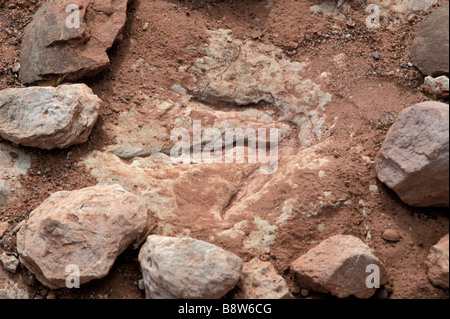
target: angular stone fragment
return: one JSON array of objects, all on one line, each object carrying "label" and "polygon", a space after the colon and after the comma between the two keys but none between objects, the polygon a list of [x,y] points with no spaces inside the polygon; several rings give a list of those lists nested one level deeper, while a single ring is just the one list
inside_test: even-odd
[{"label": "angular stone fragment", "polygon": [[32,212],[27,222],[20,230],[17,235],[17,249],[19,253],[21,262],[44,284],[53,289],[66,287],[66,278],[76,269],[73,265],[79,268],[80,274],[80,284],[105,277],[108,273],[116,258],[131,244],[144,236],[148,225],[148,211],[146,203],[142,198],[127,192],[119,184],[110,186],[95,186],[71,192],[59,192],[54,194]]},{"label": "angular stone fragment", "polygon": [[441,76],[436,78],[430,77],[432,76],[428,76],[424,79],[424,83],[422,87],[423,91],[432,98],[437,99],[447,100],[449,97],[450,82],[448,77],[446,76]]},{"label": "angular stone fragment", "polygon": [[419,69],[423,74],[435,77],[440,75],[449,74],[449,5],[445,5],[435,10],[422,24],[417,31],[415,40],[410,49],[410,55],[412,63],[419,68]]},{"label": "angular stone fragment", "polygon": [[448,207],[449,203],[449,105],[438,102],[423,102],[402,111],[396,122],[389,131],[385,141],[376,159],[376,168],[379,180],[395,191],[406,204],[419,207],[439,206]]},{"label": "angular stone fragment", "polygon": [[7,140],[17,144],[49,150],[57,148],[66,148],[73,145],[86,142],[97,119],[102,101],[94,94],[90,88],[83,84],[63,85],[56,88],[52,87],[35,87],[0,90],[0,136]]},{"label": "angular stone fragment", "polygon": [[[117,40],[125,25],[127,6],[130,0],[47,0],[35,14],[31,23],[26,27],[20,54],[20,81],[24,84],[30,84],[42,81],[56,80],[60,77],[67,81],[72,82],[82,78],[95,75],[109,67],[110,62],[106,52]],[[75,12],[73,5],[78,5],[79,13]]]},{"label": "angular stone fragment", "polygon": [[428,267],[428,276],[433,285],[438,286],[449,289],[449,235],[447,234],[434,246],[430,250],[426,263]]},{"label": "angular stone fragment", "polygon": [[[321,243],[293,262],[291,268],[294,272],[297,283],[302,287],[321,293],[329,293],[340,298],[345,298],[351,295],[364,299],[369,298],[376,292],[376,288],[372,288],[372,284],[376,284],[377,280],[382,287],[387,281],[387,274],[383,265],[379,259],[375,257],[372,250],[358,238],[347,235],[338,235],[329,238]],[[377,273],[373,269],[379,269],[379,278],[375,278]],[[369,276],[375,275],[374,279]]]},{"label": "angular stone fragment", "polygon": [[144,278],[147,299],[218,299],[224,296],[235,287],[242,273],[243,262],[239,257],[216,246],[208,243],[190,238],[176,238],[153,235],[148,237],[139,255],[139,259]]},{"label": "angular stone fragment", "polygon": [[[5,143],[0,142],[0,208],[6,207],[7,204],[12,204],[20,198],[21,194],[21,185],[18,181],[18,177],[26,174],[31,165],[31,157],[22,150],[11,146]],[[2,231],[3,227],[0,221],[0,239],[2,236]]]},{"label": "angular stone fragment", "polygon": [[11,255],[9,255],[5,252],[4,251],[1,255],[0,253],[0,264],[3,264],[3,267],[7,270],[12,273],[16,273],[17,269],[19,265],[19,261],[15,256]]},{"label": "angular stone fragment", "polygon": [[288,299],[292,298],[286,281],[279,275],[277,273],[273,265],[268,262],[263,262],[256,258],[244,264],[243,273],[239,282],[238,283],[238,288],[237,292],[233,297],[236,299]]}]

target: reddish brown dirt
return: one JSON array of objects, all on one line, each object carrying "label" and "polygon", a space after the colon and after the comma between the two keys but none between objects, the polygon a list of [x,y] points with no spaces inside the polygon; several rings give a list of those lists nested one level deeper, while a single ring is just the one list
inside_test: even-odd
[{"label": "reddish brown dirt", "polygon": [[[189,45],[198,46],[207,42],[206,29],[232,29],[235,37],[246,39],[254,39],[280,47],[295,61],[311,61],[308,75],[313,78],[325,71],[332,74],[335,81],[327,86],[327,91],[333,94],[333,101],[327,108],[329,119],[339,115],[340,120],[332,133],[331,143],[323,155],[330,155],[336,158],[333,174],[327,176],[329,186],[351,195],[352,205],[323,213],[315,219],[300,218],[287,225],[282,231],[286,235],[278,237],[270,255],[260,255],[262,259],[271,260],[279,272],[294,286],[288,265],[293,261],[293,251],[298,257],[314,246],[304,238],[319,241],[336,234],[350,234],[364,239],[367,234],[364,224],[369,224],[372,231],[370,245],[385,264],[391,276],[389,287],[393,289],[390,298],[448,298],[448,292],[433,286],[428,281],[424,262],[431,246],[449,231],[448,212],[444,209],[419,209],[404,205],[395,194],[377,181],[373,165],[366,165],[355,150],[360,146],[372,160],[379,150],[388,130],[401,110],[427,98],[420,89],[423,78],[413,67],[401,68],[400,63],[409,61],[408,50],[418,26],[428,13],[419,13],[396,28],[389,28],[386,20],[380,29],[370,30],[365,27],[364,1],[354,0],[355,5],[344,20],[338,21],[322,14],[312,15],[308,8],[319,0],[275,0],[273,8],[267,8],[257,0],[212,1],[142,0],[135,0],[128,11],[128,21],[121,42],[110,51],[111,65],[110,70],[86,82],[104,102],[99,121],[87,143],[64,150],[48,152],[30,149],[33,161],[31,171],[21,180],[25,193],[18,205],[0,211],[0,221],[7,217],[12,228],[55,191],[79,189],[97,183],[93,177],[76,165],[81,157],[112,143],[113,137],[103,130],[103,124],[117,121],[120,112],[139,107],[142,100],[139,90],[150,96],[157,95],[161,98],[175,98],[170,88],[174,83],[185,83],[190,80],[186,73],[179,71],[179,66],[193,64],[199,53],[184,49]],[[11,68],[17,62],[23,30],[43,0],[0,0],[0,89],[21,86]],[[88,284],[77,290],[62,289],[55,292],[57,298],[142,298],[144,293],[138,290],[137,283],[141,276],[137,261],[137,251],[129,250],[122,255],[106,278]],[[270,210],[292,196],[293,189],[279,184],[280,198],[270,198],[258,208],[262,210]],[[387,243],[380,235],[388,224],[397,228],[404,238],[398,243]],[[308,181],[315,176],[302,175],[296,182],[300,187],[297,191],[303,201],[307,202],[312,193],[308,188]],[[144,75],[131,71],[131,67],[141,56],[157,69]],[[254,257],[237,246],[227,248],[238,254],[247,262]],[[34,287],[36,296],[46,296],[49,291],[38,283]],[[345,54],[344,64],[339,68],[332,58],[341,53]],[[8,236],[8,250],[15,251],[15,236]],[[359,199],[364,199],[368,215],[363,219]],[[326,222],[327,228],[321,234],[315,230],[320,222]],[[379,185],[380,193],[369,192],[369,185]],[[145,22],[149,22],[148,31],[141,30]],[[381,56],[378,61],[371,56],[376,52]],[[348,20],[353,20],[355,27],[347,25]]]}]

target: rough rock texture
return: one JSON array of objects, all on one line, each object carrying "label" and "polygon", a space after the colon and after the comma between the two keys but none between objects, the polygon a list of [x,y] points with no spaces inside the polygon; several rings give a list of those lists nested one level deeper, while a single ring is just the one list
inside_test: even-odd
[{"label": "rough rock texture", "polygon": [[19,265],[19,261],[15,256],[11,255],[9,255],[5,252],[4,251],[1,255],[0,253],[0,264],[3,264],[3,267],[10,272],[15,273]]},{"label": "rough rock texture", "polygon": [[428,257],[426,262],[428,267],[428,276],[430,280],[434,285],[449,289],[449,236],[448,234],[440,240],[437,244],[430,249],[430,253]]},{"label": "rough rock texture", "polygon": [[329,293],[340,298],[344,298],[354,295],[359,298],[369,298],[376,292],[376,288],[367,289],[366,280],[370,273],[366,271],[368,265],[378,265],[380,272],[380,286],[384,285],[387,281],[387,273],[381,261],[373,255],[373,251],[364,243],[358,238],[348,235],[338,235],[329,238],[310,250],[305,254],[293,262],[291,268],[294,272],[297,283],[302,287],[318,292],[325,293]]},{"label": "rough rock texture", "polygon": [[433,76],[437,76],[445,74],[449,74],[449,5],[445,5],[435,10],[422,24],[417,31],[415,40],[411,47],[410,52],[411,60],[414,65],[418,67],[423,74]]},{"label": "rough rock texture", "polygon": [[[150,210],[158,219],[158,225],[154,232],[168,236],[189,236],[209,241],[219,245],[225,242],[231,246],[237,241],[243,244],[242,249],[254,252],[270,252],[270,247],[275,244],[276,237],[283,227],[289,225],[290,218],[298,218],[296,210],[301,208],[302,216],[305,220],[322,213],[331,208],[338,209],[350,203],[348,194],[337,185],[332,188],[333,192],[325,197],[323,191],[331,188],[324,176],[332,174],[334,158],[330,156],[324,156],[321,152],[326,143],[298,152],[287,149],[279,153],[287,160],[274,175],[260,175],[257,164],[230,164],[172,165],[168,155],[159,153],[146,158],[136,158],[130,163],[126,163],[114,154],[96,151],[88,155],[81,164],[101,183],[119,183],[127,190],[145,198]],[[279,209],[266,211],[260,208],[268,205],[266,200],[279,192],[279,184],[298,193],[313,191],[317,206],[303,205],[300,197],[291,195],[282,201]],[[251,178],[251,182],[244,186],[242,182]]]},{"label": "rough rock texture", "polygon": [[398,13],[409,14],[412,12],[422,10],[428,10],[439,1],[437,0],[371,0],[370,3],[376,4],[381,7],[381,13],[387,9]]},{"label": "rough rock texture", "polygon": [[0,222],[0,239],[1,239],[8,229],[9,228],[9,224],[6,222]]},{"label": "rough rock texture", "polygon": [[271,263],[261,261],[256,258],[244,264],[242,276],[237,285],[238,287],[237,291],[232,298],[237,299],[287,299],[292,298],[286,281],[279,275],[277,273],[274,267]]},{"label": "rough rock texture", "polygon": [[[108,68],[110,62],[106,52],[117,40],[126,22],[126,11],[129,0],[58,0],[45,2],[34,16],[32,22],[26,27],[20,54],[20,81],[24,84],[29,84],[41,81],[55,80],[65,76],[66,81],[75,81],[84,77],[93,76]],[[66,28],[66,18],[71,22],[70,12],[66,14],[66,7],[71,4],[78,4],[80,8],[80,28]]]},{"label": "rough rock texture", "polygon": [[325,130],[325,107],[331,100],[331,95],[322,91],[320,86],[311,80],[304,77],[303,72],[307,64],[294,62],[283,56],[283,51],[272,45],[267,45],[252,41],[245,42],[231,37],[231,31],[227,30],[210,31],[209,47],[197,49],[206,55],[198,60],[189,70],[196,83],[188,88],[189,92],[205,101],[214,103],[221,102],[231,103],[242,106],[258,103],[262,101],[275,105],[281,112],[279,120],[290,122],[301,127],[299,138],[303,145],[309,145],[315,140],[320,140]]},{"label": "rough rock texture", "polygon": [[440,206],[449,207],[449,106],[443,103],[435,102],[423,102],[404,110],[399,116],[396,123],[390,129],[376,160],[376,168],[379,180],[395,191],[406,204],[419,207]]},{"label": "rough rock texture", "polygon": [[310,10],[315,13],[321,12],[322,13],[332,16],[337,19],[341,20],[345,18],[345,12],[351,9],[351,2],[349,1],[344,2],[343,0],[338,0],[340,1],[323,1],[310,7]]},{"label": "rough rock texture", "polygon": [[21,194],[20,191],[21,186],[17,179],[20,176],[26,174],[31,165],[31,157],[23,151],[19,149],[0,142],[0,208],[4,207],[8,203],[13,204],[13,202],[19,198]]},{"label": "rough rock texture", "polygon": [[[111,135],[116,137],[117,144],[111,146],[107,149],[121,158],[143,157],[160,152],[168,154],[176,142],[170,139],[172,130],[167,125],[166,121],[170,121],[174,127],[187,129],[192,137],[193,125],[193,118],[208,118],[208,128],[218,128],[224,137],[226,128],[252,128],[256,130],[266,128],[268,133],[271,128],[278,128],[280,137],[288,135],[291,128],[289,124],[275,121],[270,114],[259,110],[242,108],[224,111],[214,111],[210,108],[200,103],[188,101],[182,104],[171,101],[161,101],[156,99],[146,98],[146,108],[137,112],[122,112],[119,116],[117,125],[109,125],[105,128]],[[202,144],[206,144],[212,140],[205,138]],[[205,121],[202,126],[206,126]]]},{"label": "rough rock texture", "polygon": [[[372,0],[367,4],[374,4],[380,7],[380,17],[387,18],[391,15],[395,14],[395,16],[403,20],[406,19],[408,15],[416,11],[429,9],[439,1],[437,0]],[[319,3],[310,7],[311,12],[322,12],[333,17],[341,20],[345,18],[345,13],[353,7],[355,7],[354,2],[350,0],[350,1],[341,0],[337,1],[329,0],[323,0]],[[343,4],[339,7],[339,3]]]},{"label": "rough rock texture", "polygon": [[432,76],[428,76],[424,79],[424,83],[422,87],[425,93],[435,99],[447,100],[449,97],[450,82],[448,77],[446,76],[441,76],[436,78],[430,77]]},{"label": "rough rock texture", "polygon": [[7,89],[0,92],[0,136],[17,144],[49,150],[56,148],[66,148],[73,145],[86,142],[98,117],[101,101],[90,88],[83,84],[63,85],[56,88],[50,87],[36,87],[13,89]]},{"label": "rough rock texture", "polygon": [[25,278],[30,276],[19,274],[13,274],[7,271],[0,267],[0,300],[7,299],[31,299],[32,292],[33,288],[23,283],[28,281]]},{"label": "rough rock texture", "polygon": [[218,299],[222,297],[235,287],[242,273],[243,262],[239,257],[216,246],[205,242],[188,238],[177,238],[152,235],[147,240],[140,252],[139,259],[144,278],[147,299]]},{"label": "rough rock texture", "polygon": [[128,246],[145,235],[148,224],[148,211],[144,200],[127,192],[119,184],[110,186],[97,186],[71,192],[59,192],[54,194],[32,212],[27,222],[20,230],[17,235],[17,247],[20,257],[20,261],[44,284],[53,289],[61,288],[66,286],[66,278],[71,273],[66,273],[66,267],[70,265],[77,265],[80,270],[80,283],[83,284],[92,280],[102,278],[107,275],[115,260]]},{"label": "rough rock texture", "polygon": [[[201,221],[207,232],[221,230],[220,223],[223,218],[223,213],[230,200],[238,190],[242,179],[255,169],[250,165],[241,164],[233,166],[233,170],[224,172],[221,164],[208,164],[192,166],[188,164],[173,166],[169,156],[160,154],[146,158],[137,158],[129,165],[113,154],[95,151],[86,158],[83,163],[90,170],[92,175],[101,183],[110,183],[117,182],[130,192],[134,192],[146,199],[150,210],[159,220],[159,224],[164,235],[174,235],[171,229],[171,225],[196,225]],[[186,207],[188,211],[180,211],[180,207]],[[196,215],[195,219],[190,215],[193,211]],[[189,228],[184,227],[186,236]]]}]

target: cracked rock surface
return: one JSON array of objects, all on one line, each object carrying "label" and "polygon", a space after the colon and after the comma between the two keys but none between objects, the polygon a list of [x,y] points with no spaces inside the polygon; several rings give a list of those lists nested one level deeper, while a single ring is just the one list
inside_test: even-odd
[{"label": "cracked rock surface", "polygon": [[189,88],[192,93],[203,100],[211,102],[226,102],[241,105],[257,104],[262,101],[275,105],[281,112],[279,120],[293,123],[301,128],[300,137],[302,144],[309,145],[316,139],[321,139],[325,116],[325,110],[327,103],[331,101],[331,95],[321,90],[320,86],[309,79],[304,77],[303,73],[307,63],[294,62],[286,58],[281,50],[273,46],[251,41],[243,41],[233,38],[230,30],[219,30],[210,33],[209,46],[203,49],[192,48],[192,50],[199,50],[206,55],[197,61],[189,71],[196,81],[196,85]]}]

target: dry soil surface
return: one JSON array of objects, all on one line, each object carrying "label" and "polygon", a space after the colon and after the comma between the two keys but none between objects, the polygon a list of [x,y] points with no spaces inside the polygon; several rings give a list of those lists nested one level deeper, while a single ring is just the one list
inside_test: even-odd
[{"label": "dry soil surface", "polygon": [[[110,50],[111,68],[86,82],[104,102],[100,117],[87,143],[64,150],[46,151],[23,148],[32,158],[32,166],[27,175],[20,179],[23,193],[17,203],[0,210],[0,221],[7,220],[12,228],[24,219],[52,193],[62,190],[74,190],[97,184],[97,180],[88,169],[79,164],[84,156],[115,143],[115,138],[104,127],[118,122],[120,113],[141,109],[145,105],[143,96],[178,101],[179,95],[171,88],[175,84],[188,85],[192,79],[181,66],[192,66],[202,53],[186,48],[203,46],[208,43],[208,30],[229,29],[236,39],[252,40],[277,46],[293,61],[309,62],[304,75],[320,84],[323,90],[333,95],[326,107],[327,119],[338,118],[333,128],[327,132],[327,145],[320,148],[320,157],[333,159],[326,169],[326,189],[311,188],[318,175],[306,171],[293,177],[294,186],[282,182],[272,188],[277,190],[258,202],[254,210],[269,216],[272,211],[280,210],[288,198],[298,199],[292,210],[298,216],[281,225],[269,252],[245,250],[239,241],[214,241],[218,245],[237,254],[247,262],[256,256],[271,261],[292,288],[296,297],[301,298],[289,269],[291,262],[328,237],[338,234],[349,234],[365,240],[385,264],[391,278],[387,289],[391,298],[449,298],[447,292],[430,284],[426,274],[425,260],[431,247],[449,231],[448,210],[434,208],[422,209],[406,206],[394,193],[378,182],[373,162],[389,128],[400,111],[419,102],[429,100],[419,88],[424,79],[417,69],[403,64],[409,62],[408,52],[415,31],[429,12],[417,12],[402,18],[389,11],[378,29],[367,29],[365,22],[368,15],[365,11],[366,1],[353,0],[351,9],[343,12],[342,19],[311,11],[309,7],[322,2],[318,0],[245,0],[221,1],[135,0],[130,7],[122,41]],[[144,292],[138,289],[138,281],[142,278],[137,260],[138,251],[129,249],[120,257],[107,277],[73,290],[63,289],[52,292],[31,278],[26,269],[21,268],[16,279],[32,287],[33,295],[39,298],[144,298]],[[39,0],[0,0],[0,89],[22,86],[11,69],[18,58],[24,28],[43,1]],[[208,188],[208,176],[197,176],[198,181],[179,186],[178,193],[186,194],[179,208],[186,218],[177,227],[191,228],[190,236],[209,241],[207,235],[203,235],[201,221],[195,221],[196,213],[189,205],[198,200],[207,201],[199,189],[197,193],[188,190],[198,182],[204,188]],[[317,193],[332,192],[332,199],[337,200],[342,196],[351,201],[345,204],[322,207],[318,216],[304,216],[304,208],[317,202]],[[402,236],[401,241],[392,244],[380,237],[387,227],[396,228]],[[286,150],[299,149],[294,126],[291,136],[283,139],[280,148]],[[141,57],[152,67],[145,72],[136,72],[134,66]],[[258,188],[258,176],[249,174],[241,184]],[[5,248],[15,252],[15,235],[8,235]],[[273,106],[261,103],[250,107],[269,111]],[[224,177],[234,168],[223,165]],[[280,169],[290,158],[281,158]],[[307,298],[331,298],[313,294]],[[319,77],[324,72],[328,72],[328,78]],[[208,105],[219,109],[222,105]],[[441,6],[449,1],[438,1]],[[142,29],[147,21],[148,30]]]}]

